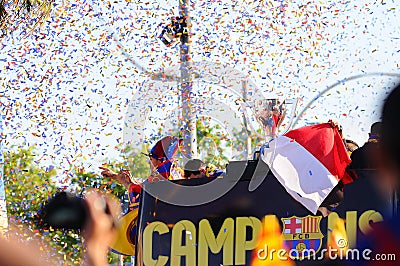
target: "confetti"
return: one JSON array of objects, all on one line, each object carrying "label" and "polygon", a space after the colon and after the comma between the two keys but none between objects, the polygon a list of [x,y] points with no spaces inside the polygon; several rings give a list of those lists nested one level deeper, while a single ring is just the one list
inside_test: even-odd
[{"label": "confetti", "polygon": [[[59,179],[66,178],[71,165],[83,163],[91,169],[111,158],[121,158],[120,146],[126,142],[124,135],[129,121],[137,121],[129,126],[143,143],[160,133],[156,127],[162,125],[169,130],[178,123],[179,117],[173,114],[180,98],[175,82],[166,82],[167,77],[179,77],[179,45],[167,47],[156,38],[160,30],[178,11],[175,1],[158,1],[150,3],[138,1],[126,1],[100,2],[81,0],[74,2],[56,1],[52,15],[42,28],[25,35],[22,28],[9,35],[2,36],[0,62],[0,113],[3,117],[4,149],[11,149],[11,145],[36,146],[40,152],[36,162],[44,168],[54,164]],[[240,94],[237,72],[253,82],[246,96],[252,99],[279,95],[302,98],[297,109],[299,113],[313,99],[317,99],[299,120],[298,126],[335,119],[343,126],[345,136],[359,143],[366,141],[369,125],[378,120],[381,101],[399,78],[383,73],[398,73],[399,67],[396,61],[399,54],[397,42],[399,9],[393,4],[368,1],[364,4],[342,1],[311,1],[306,4],[302,1],[235,1],[198,1],[192,5],[192,44],[194,68],[198,76],[195,81],[198,116],[202,116],[218,101],[223,102],[218,107],[221,113],[241,110],[238,106],[232,107],[228,102],[243,102],[233,95]],[[320,92],[335,83],[350,77],[364,74],[360,78],[341,82],[326,94],[318,98]],[[161,80],[150,81],[150,73],[160,73]],[[221,118],[221,125],[229,124],[229,118]],[[163,97],[153,99],[154,90]],[[217,88],[218,84],[226,86],[225,89]],[[150,99],[154,104],[145,103]],[[161,113],[166,115],[159,119]]]}]

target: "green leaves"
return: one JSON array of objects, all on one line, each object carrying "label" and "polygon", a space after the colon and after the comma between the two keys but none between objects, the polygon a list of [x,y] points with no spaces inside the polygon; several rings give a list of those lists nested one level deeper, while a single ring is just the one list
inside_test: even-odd
[{"label": "green leaves", "polygon": [[[82,240],[79,232],[66,230],[45,230],[39,227],[37,213],[43,203],[49,200],[59,189],[53,181],[56,175],[55,167],[41,168],[36,161],[35,148],[31,147],[22,149],[16,148],[5,154],[4,171],[4,176],[7,207],[11,231],[14,230],[25,239],[26,231],[30,234],[40,235],[42,240],[40,244],[44,249],[49,250],[49,258],[62,257],[64,265],[79,265],[83,263],[83,251]],[[220,126],[206,121],[198,121],[197,122],[197,135],[199,152],[203,152],[205,162],[223,168],[228,160],[225,151],[230,148],[227,139]],[[79,195],[89,188],[96,188],[107,193],[111,193],[120,198],[126,193],[126,189],[114,181],[93,173],[86,172],[84,168],[76,166],[71,166],[73,170],[70,182],[70,187],[74,193]],[[109,167],[117,173],[121,169],[129,169],[134,178],[145,180],[150,174],[148,158],[140,153],[148,151],[148,147],[144,144],[141,148],[128,147],[120,148],[122,157],[120,161],[112,160],[104,167]],[[117,255],[109,255],[110,263],[116,263]],[[18,232],[23,229],[23,233]]]},{"label": "green leaves", "polygon": [[29,241],[29,235],[40,235],[42,243],[34,243],[41,246],[48,251],[49,258],[62,256],[65,264],[73,265],[82,263],[82,258],[81,254],[82,250],[81,239],[75,232],[66,230],[44,230],[38,226],[38,220],[37,213],[41,206],[45,202],[56,193],[57,188],[52,179],[56,173],[55,168],[44,169],[40,168],[35,161],[34,147],[12,150],[4,155],[5,159],[4,166],[4,178],[8,217],[10,225],[10,234],[21,234],[24,240]]},{"label": "green leaves", "polygon": [[197,120],[196,125],[198,149],[198,153],[201,157],[204,162],[213,164],[220,168],[225,168],[226,164],[228,163],[228,159],[226,151],[232,148],[228,141],[228,136],[225,135],[223,130],[218,124],[214,124],[208,120]]}]

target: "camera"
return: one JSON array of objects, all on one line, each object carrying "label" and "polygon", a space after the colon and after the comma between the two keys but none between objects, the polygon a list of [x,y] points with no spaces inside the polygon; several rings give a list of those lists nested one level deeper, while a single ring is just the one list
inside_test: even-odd
[{"label": "camera", "polygon": [[42,207],[38,212],[39,219],[39,223],[42,228],[47,228],[51,227],[55,229],[83,229],[86,223],[90,216],[88,207],[86,202],[84,198],[80,197],[68,192],[59,192],[46,203]]},{"label": "camera", "polygon": [[184,17],[173,17],[172,16],[171,21],[168,25],[164,26],[161,32],[158,37],[167,47],[169,47],[175,43],[177,38],[181,37],[186,34],[187,36],[187,25],[186,18]]}]

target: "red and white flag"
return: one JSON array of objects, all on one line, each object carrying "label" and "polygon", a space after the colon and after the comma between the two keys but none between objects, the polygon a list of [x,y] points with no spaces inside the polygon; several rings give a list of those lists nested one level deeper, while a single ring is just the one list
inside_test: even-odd
[{"label": "red and white flag", "polygon": [[264,149],[261,155],[261,159],[268,165],[275,176],[291,196],[302,204],[315,215],[318,208],[331,191],[346,174],[345,170],[347,166],[351,161],[341,138],[337,130],[327,123],[304,127],[291,131],[269,142],[269,147]]}]

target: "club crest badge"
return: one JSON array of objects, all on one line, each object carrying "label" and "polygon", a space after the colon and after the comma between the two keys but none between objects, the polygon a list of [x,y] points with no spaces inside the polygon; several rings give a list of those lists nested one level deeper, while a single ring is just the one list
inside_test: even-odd
[{"label": "club crest badge", "polygon": [[288,250],[290,250],[290,255],[295,259],[301,260],[309,257],[317,253],[321,248],[323,235],[320,230],[320,224],[321,216],[313,216],[309,215],[305,217],[300,217],[294,216],[287,218],[281,218],[283,224],[283,228],[282,235]]}]

